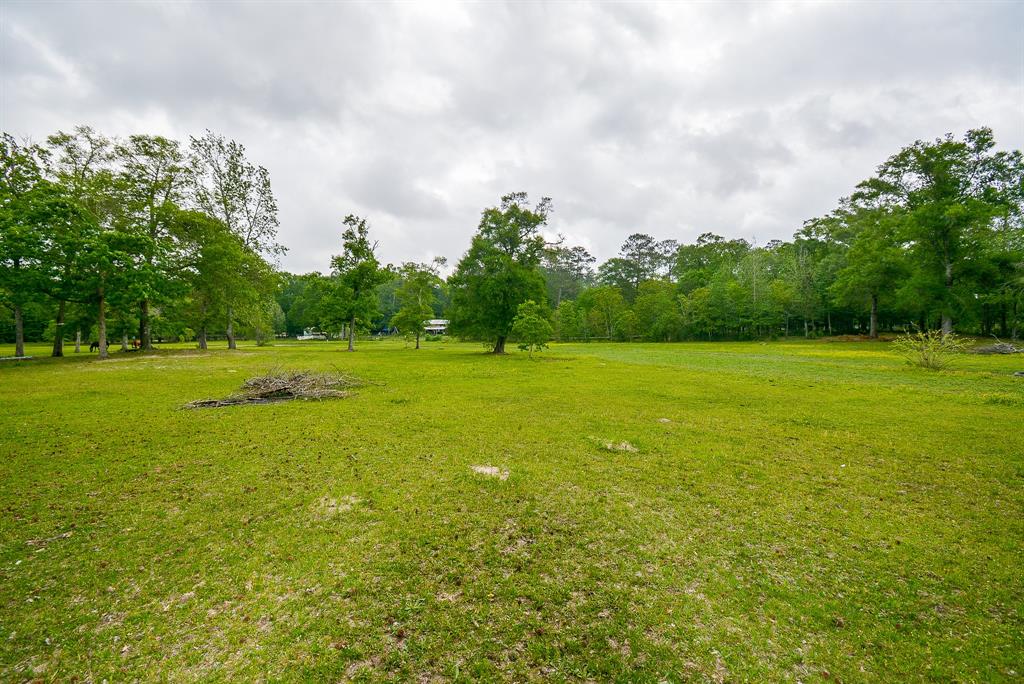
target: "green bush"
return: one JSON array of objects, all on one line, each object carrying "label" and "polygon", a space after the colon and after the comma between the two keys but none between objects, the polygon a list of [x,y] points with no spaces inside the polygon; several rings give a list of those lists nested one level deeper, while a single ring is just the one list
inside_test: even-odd
[{"label": "green bush", "polygon": [[934,370],[942,370],[950,366],[956,356],[964,352],[965,345],[955,334],[951,333],[944,335],[939,331],[932,331],[913,333],[899,336],[893,343],[893,349],[905,358],[908,364]]}]

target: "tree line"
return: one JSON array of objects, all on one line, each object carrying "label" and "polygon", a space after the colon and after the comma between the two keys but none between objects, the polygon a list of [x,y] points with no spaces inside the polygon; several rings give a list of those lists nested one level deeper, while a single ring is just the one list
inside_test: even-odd
[{"label": "tree line", "polygon": [[18,357],[24,354],[24,340],[52,339],[54,357],[63,355],[63,344],[72,334],[79,343],[83,334],[97,342],[100,356],[107,356],[109,338],[119,336],[126,349],[129,337],[144,349],[152,349],[154,338],[193,338],[205,349],[209,335],[223,335],[233,349],[238,326],[259,336],[272,331],[278,275],[268,260],[286,251],[276,242],[277,208],[267,170],[248,160],[243,146],[213,133],[191,138],[187,144],[160,136],[137,135],[113,140],[86,126],[69,133],[57,132],[41,144],[22,143],[6,132],[0,140],[0,302],[7,311]]},{"label": "tree line", "polygon": [[[1020,151],[997,151],[991,129],[969,130],[961,140],[949,135],[933,141],[918,141],[887,159],[829,214],[806,221],[790,241],[774,240],[762,246],[705,232],[689,245],[636,232],[626,238],[618,255],[598,265],[584,247],[544,241],[541,233],[553,208],[549,197],[530,207],[526,193],[512,193],[484,212],[470,247],[446,282],[433,277],[420,317],[430,313],[449,316],[454,334],[490,342],[497,353],[503,351],[520,305],[529,302],[541,304],[558,340],[717,340],[855,334],[877,339],[881,330],[935,329],[1018,338],[1024,319],[1024,165]],[[280,300],[290,330],[325,324],[318,313],[316,276],[291,276],[290,299]],[[376,310],[360,320],[369,328],[385,332],[408,322],[395,315],[404,298],[397,295],[408,277],[380,286]]]},{"label": "tree line", "polygon": [[600,264],[582,247],[543,238],[553,207],[550,197],[531,205],[525,193],[511,193],[484,211],[468,249],[445,280],[445,262],[381,264],[366,218],[350,214],[343,221],[341,253],[332,258],[330,273],[289,274],[275,270],[273,260],[286,250],[276,242],[277,210],[266,169],[249,162],[241,145],[209,132],[184,144],[153,135],[110,140],[85,127],[49,137],[44,145],[25,145],[3,135],[0,222],[0,294],[20,356],[24,339],[53,339],[55,356],[72,330],[94,331],[104,354],[109,329],[150,349],[154,338],[193,339],[204,349],[209,336],[266,338],[314,329],[345,338],[353,350],[357,332],[402,333],[418,346],[428,318],[449,317],[452,334],[488,342],[500,354],[509,338],[529,337],[532,350],[546,333],[560,340],[617,340],[754,339],[793,335],[858,334],[876,338],[881,330],[936,329],[1017,338],[1024,320],[1024,165],[1020,151],[998,151],[990,129],[911,144],[886,160],[829,214],[806,221],[790,240],[759,245],[706,233],[688,245],[638,232],[627,236],[617,256]]}]

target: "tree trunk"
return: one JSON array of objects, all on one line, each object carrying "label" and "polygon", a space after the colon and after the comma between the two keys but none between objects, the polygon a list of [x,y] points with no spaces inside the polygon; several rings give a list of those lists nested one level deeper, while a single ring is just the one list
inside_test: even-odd
[{"label": "tree trunk", "polygon": [[415,349],[420,349],[420,334],[418,331],[416,334],[416,342]]},{"label": "tree trunk", "polygon": [[99,354],[99,358],[104,359],[108,358],[105,310],[105,295],[102,288],[99,290],[97,315]]},{"label": "tree trunk", "polygon": [[228,317],[226,334],[228,343],[228,349],[233,350],[237,349],[234,333],[233,320],[233,308],[229,306],[227,312]]},{"label": "tree trunk", "polygon": [[139,338],[141,343],[141,349],[145,351],[152,351],[153,349],[149,300],[145,299],[140,304]]},{"label": "tree trunk", "polygon": [[127,331],[122,331],[121,351],[127,352],[129,343]]},{"label": "tree trunk", "polygon": [[81,329],[76,330],[75,345],[75,352],[76,354],[80,353],[81,347]]},{"label": "tree trunk", "polygon": [[16,350],[14,356],[21,357],[25,355],[24,348],[24,325],[22,309],[20,305],[14,305],[15,339]]},{"label": "tree trunk", "polygon": [[952,319],[948,312],[943,311],[942,315],[941,324],[941,331],[943,338],[953,332],[953,326]]},{"label": "tree trunk", "polygon": [[951,292],[953,285],[953,275],[952,264],[947,262],[945,266],[945,285],[947,292],[947,301],[943,307],[941,319],[941,331],[943,338],[953,332],[953,323],[951,313],[948,307],[951,296]]},{"label": "tree trunk", "polygon": [[52,352],[52,357],[63,357],[63,346],[64,338],[63,329],[65,316],[66,302],[61,301],[59,302],[55,329],[55,334]]},{"label": "tree trunk", "polygon": [[805,338],[809,338],[809,330],[808,321],[805,317],[804,322]]},{"label": "tree trunk", "polygon": [[869,339],[878,339],[878,299],[877,294],[871,294],[871,307],[870,316],[869,335]]},{"label": "tree trunk", "polygon": [[348,347],[347,351],[352,352],[354,351],[355,323],[355,317],[353,316],[350,321],[348,327],[349,327],[348,334]]},{"label": "tree trunk", "polygon": [[204,350],[208,350],[207,337],[207,331],[205,325],[200,328],[197,338],[199,349]]},{"label": "tree trunk", "polygon": [[495,354],[505,354],[505,346],[506,336],[498,336],[493,352]]}]

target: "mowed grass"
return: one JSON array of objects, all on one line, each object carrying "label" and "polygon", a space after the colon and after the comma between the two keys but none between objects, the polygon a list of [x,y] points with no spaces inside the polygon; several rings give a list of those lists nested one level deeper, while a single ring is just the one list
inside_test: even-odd
[{"label": "mowed grass", "polygon": [[[908,368],[882,344],[825,342],[558,345],[531,361],[523,352],[495,358],[473,344],[429,343],[419,352],[391,342],[365,342],[351,355],[336,343],[115,355],[104,363],[85,353],[65,359],[0,364],[0,680],[469,681],[1018,681],[1024,671],[1024,377],[1021,357],[966,357],[949,373]],[[346,399],[180,411],[184,402],[229,394],[247,377],[272,368],[340,370],[373,382]],[[494,466],[507,480],[476,473],[472,466]]]}]

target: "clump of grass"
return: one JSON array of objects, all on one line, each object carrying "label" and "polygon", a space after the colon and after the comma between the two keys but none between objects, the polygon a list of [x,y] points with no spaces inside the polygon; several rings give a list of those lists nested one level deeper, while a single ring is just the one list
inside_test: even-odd
[{"label": "clump of grass", "polygon": [[285,371],[275,370],[246,380],[242,385],[240,391],[222,399],[208,399],[189,402],[184,408],[195,408],[218,407],[252,403],[265,403],[297,399],[310,400],[318,400],[347,397],[351,395],[350,389],[365,384],[358,378],[346,374],[307,371]]},{"label": "clump of grass", "polygon": [[899,336],[893,343],[893,348],[906,359],[908,364],[932,370],[942,370],[949,367],[958,355],[962,354],[965,350],[965,345],[962,340],[952,333],[943,334],[939,331],[927,331]]}]

